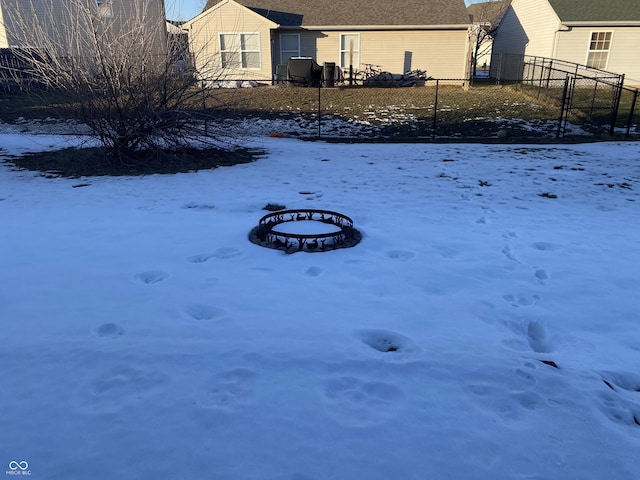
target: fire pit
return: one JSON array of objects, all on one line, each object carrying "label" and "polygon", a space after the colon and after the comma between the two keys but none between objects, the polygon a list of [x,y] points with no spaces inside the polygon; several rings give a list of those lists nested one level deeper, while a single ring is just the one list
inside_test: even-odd
[{"label": "fire pit", "polygon": [[314,252],[321,252],[341,248],[346,248],[354,246],[361,240],[362,236],[360,232],[354,228],[352,219],[342,214],[327,210],[305,209],[297,209],[293,210],[282,210],[270,213],[261,218],[258,225],[252,229],[249,235],[250,241],[264,247],[282,250],[288,253],[293,253],[301,251]]}]

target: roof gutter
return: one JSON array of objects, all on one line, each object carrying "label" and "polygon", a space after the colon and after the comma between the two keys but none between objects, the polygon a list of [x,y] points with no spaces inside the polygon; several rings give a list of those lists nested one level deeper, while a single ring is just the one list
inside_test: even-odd
[{"label": "roof gutter", "polygon": [[285,29],[301,29],[310,30],[333,31],[355,30],[362,31],[396,30],[467,30],[471,24],[455,24],[453,25],[329,25],[331,26],[323,25],[303,25],[295,26],[281,25],[280,28]]},{"label": "roof gutter", "polygon": [[640,21],[565,21],[561,23],[568,27],[601,27],[605,26],[616,27],[616,26],[623,27],[636,27],[640,26]]}]

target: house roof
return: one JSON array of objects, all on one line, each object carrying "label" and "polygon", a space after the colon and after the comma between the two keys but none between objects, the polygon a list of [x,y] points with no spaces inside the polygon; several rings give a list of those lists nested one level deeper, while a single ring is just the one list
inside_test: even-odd
[{"label": "house roof", "polygon": [[562,22],[623,22],[628,21],[635,22],[640,21],[640,0],[548,0],[550,4]]},{"label": "house roof", "polygon": [[[324,26],[322,27],[351,25],[356,26],[384,25],[393,26],[419,26],[469,25],[469,19],[463,0],[234,0],[238,3],[282,26],[295,27]],[[208,0],[203,11],[215,6],[221,0]]]},{"label": "house roof", "polygon": [[473,16],[473,23],[497,23],[505,13],[510,3],[510,0],[490,0],[482,2],[470,4],[467,8],[468,14]]}]

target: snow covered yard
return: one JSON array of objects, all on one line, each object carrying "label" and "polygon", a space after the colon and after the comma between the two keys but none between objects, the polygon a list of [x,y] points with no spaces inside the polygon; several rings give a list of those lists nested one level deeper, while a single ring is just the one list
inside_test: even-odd
[{"label": "snow covered yard", "polygon": [[[530,146],[470,145],[359,145],[307,143],[291,139],[257,138],[250,142],[269,153],[255,163],[195,173],[144,177],[49,178],[0,164],[0,315],[3,337],[0,347],[0,458],[10,475],[27,462],[32,478],[367,480],[638,479],[640,443],[640,145],[636,143]],[[270,204],[335,210],[351,217],[365,238],[356,247],[327,252],[286,254],[251,244],[246,237]],[[0,155],[56,147],[66,141],[60,136],[0,134]]]}]

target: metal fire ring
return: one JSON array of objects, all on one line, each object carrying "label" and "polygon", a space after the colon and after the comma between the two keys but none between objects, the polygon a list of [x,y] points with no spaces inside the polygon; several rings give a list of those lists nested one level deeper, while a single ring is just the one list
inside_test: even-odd
[{"label": "metal fire ring", "polygon": [[[269,248],[282,250],[288,253],[293,253],[301,251],[314,252],[319,252],[342,248],[354,247],[362,238],[361,233],[353,227],[353,220],[345,215],[333,211],[310,209],[293,209],[291,210],[282,210],[270,213],[261,218],[258,225],[252,229],[249,235],[249,239],[252,243]],[[313,221],[333,225],[338,228],[335,232],[312,234],[280,232],[277,227],[285,223],[297,221]]]}]

